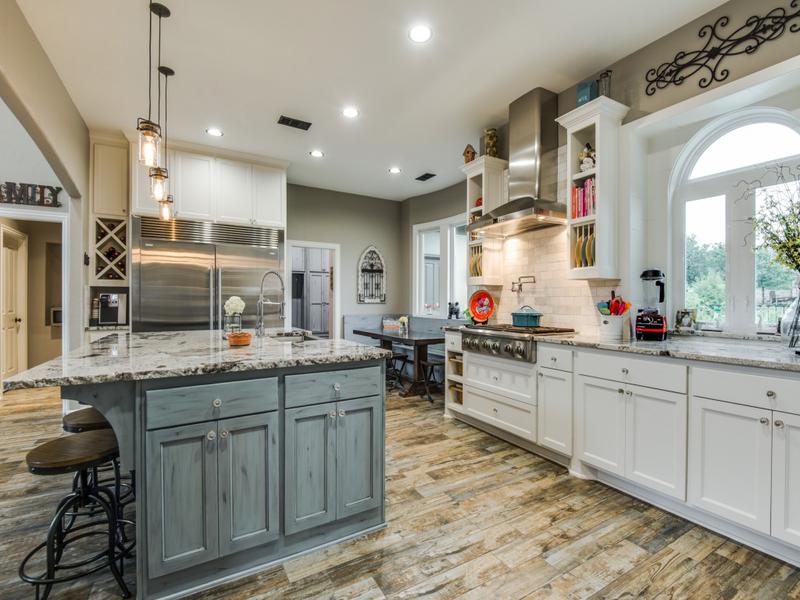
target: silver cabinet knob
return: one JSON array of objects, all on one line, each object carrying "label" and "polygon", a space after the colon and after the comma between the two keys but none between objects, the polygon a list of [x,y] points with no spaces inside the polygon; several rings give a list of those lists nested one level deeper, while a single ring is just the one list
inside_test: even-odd
[{"label": "silver cabinet knob", "polygon": [[628,368],[622,368],[621,370],[622,374],[627,375],[629,372]]},{"label": "silver cabinet knob", "polygon": [[220,408],[222,405],[222,400],[219,398],[215,398],[212,402],[212,406],[215,408]]},{"label": "silver cabinet knob", "polygon": [[336,417],[336,410],[334,409],[335,410],[331,410],[328,415],[331,419],[335,419]]},{"label": "silver cabinet knob", "polygon": [[498,409],[495,407],[492,408],[492,409],[494,413],[498,413]]},{"label": "silver cabinet knob", "polygon": [[774,422],[774,426],[779,429],[782,429],[784,426],[784,422],[781,420],[777,420]]},{"label": "silver cabinet knob", "polygon": [[764,417],[763,416],[760,420],[760,423],[763,425],[769,425],[770,421],[768,418]]},{"label": "silver cabinet knob", "polygon": [[769,390],[766,392],[766,396],[769,398],[773,398],[777,395],[776,394],[773,390]]},{"label": "silver cabinet knob", "polygon": [[207,436],[206,436],[209,441],[213,441],[215,440],[217,436],[216,432],[212,430],[208,432]]},{"label": "silver cabinet knob", "polygon": [[222,430],[220,433],[220,438],[222,439],[226,439],[228,436],[228,431],[226,430]]},{"label": "silver cabinet knob", "polygon": [[624,389],[623,388],[619,388],[618,391],[619,394],[623,394],[624,393]]},{"label": "silver cabinet knob", "polygon": [[539,372],[538,375],[538,377],[542,378],[543,377],[543,373],[541,372]]},{"label": "silver cabinet knob", "polygon": [[337,382],[338,383],[334,383],[332,387],[333,387],[334,391],[339,392],[341,391],[341,384]]},{"label": "silver cabinet knob", "polygon": [[555,357],[551,357],[551,359],[550,359],[552,363],[556,363],[557,361],[557,357],[553,356]]},{"label": "silver cabinet knob", "polygon": [[339,417],[343,417],[346,415],[346,411],[343,409],[339,409],[338,414]]},{"label": "silver cabinet knob", "polygon": [[628,396],[632,396],[632,391],[628,390],[627,392],[626,390],[626,395]]}]

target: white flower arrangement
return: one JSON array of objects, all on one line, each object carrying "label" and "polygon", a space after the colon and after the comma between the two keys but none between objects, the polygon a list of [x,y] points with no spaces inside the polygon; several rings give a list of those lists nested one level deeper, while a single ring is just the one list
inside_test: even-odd
[{"label": "white flower arrangement", "polygon": [[239,315],[243,313],[245,308],[245,304],[243,300],[238,296],[232,296],[224,303],[224,308],[226,316]]},{"label": "white flower arrangement", "polygon": [[408,325],[408,317],[406,316],[400,316],[398,320],[400,324],[404,327],[407,327]]}]

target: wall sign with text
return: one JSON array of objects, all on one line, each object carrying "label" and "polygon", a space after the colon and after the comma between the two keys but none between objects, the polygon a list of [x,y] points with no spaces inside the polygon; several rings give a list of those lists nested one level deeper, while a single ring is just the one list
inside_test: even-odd
[{"label": "wall sign with text", "polygon": [[58,199],[59,194],[64,188],[53,186],[23,183],[5,182],[0,184],[0,203],[30,206],[40,206],[52,208],[56,208],[62,206]]}]

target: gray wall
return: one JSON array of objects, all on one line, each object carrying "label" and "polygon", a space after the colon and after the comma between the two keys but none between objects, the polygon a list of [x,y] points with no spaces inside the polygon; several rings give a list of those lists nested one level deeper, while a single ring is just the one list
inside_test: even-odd
[{"label": "gray wall", "polygon": [[466,181],[428,194],[410,198],[402,203],[400,225],[402,231],[401,238],[401,250],[403,279],[406,283],[405,306],[405,312],[411,312],[413,306],[412,273],[411,265],[413,242],[413,226],[420,223],[425,223],[454,216],[466,210]]},{"label": "gray wall", "polygon": [[[400,216],[402,204],[398,202],[290,184],[287,191],[288,230],[287,235],[289,240],[337,243],[341,245],[341,314],[374,314],[407,312],[406,292],[408,279],[404,274],[402,261]],[[369,244],[374,244],[384,256],[388,276],[386,304],[357,304],[357,262],[362,252]]]}]

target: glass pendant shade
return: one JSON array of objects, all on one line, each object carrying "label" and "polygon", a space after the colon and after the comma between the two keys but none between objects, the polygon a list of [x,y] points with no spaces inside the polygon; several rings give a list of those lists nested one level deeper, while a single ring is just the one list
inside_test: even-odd
[{"label": "glass pendant shade", "polygon": [[138,159],[140,164],[149,167],[156,167],[160,164],[161,136],[159,125],[146,119],[140,119],[137,128],[139,133],[138,140]]},{"label": "glass pendant shade", "polygon": [[159,167],[151,167],[149,173],[151,184],[151,197],[158,202],[164,201],[167,196],[167,187],[168,173],[167,169]]},{"label": "glass pendant shade", "polygon": [[164,200],[159,201],[159,218],[163,221],[171,221],[174,217],[174,201],[172,195],[168,195]]}]

